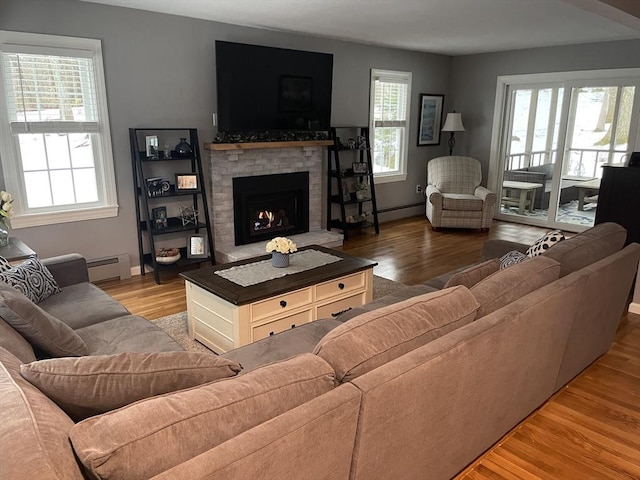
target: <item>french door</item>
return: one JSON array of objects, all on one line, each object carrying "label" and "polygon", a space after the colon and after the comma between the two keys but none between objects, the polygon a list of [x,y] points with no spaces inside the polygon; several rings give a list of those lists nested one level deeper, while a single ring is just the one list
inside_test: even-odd
[{"label": "french door", "polygon": [[638,150],[638,118],[640,110],[640,69],[626,69],[622,71],[587,72],[501,77],[498,82],[489,186],[494,188],[500,200],[496,210],[496,218],[535,225],[562,228],[573,231],[581,231],[594,224],[602,165],[624,165],[632,150]]}]

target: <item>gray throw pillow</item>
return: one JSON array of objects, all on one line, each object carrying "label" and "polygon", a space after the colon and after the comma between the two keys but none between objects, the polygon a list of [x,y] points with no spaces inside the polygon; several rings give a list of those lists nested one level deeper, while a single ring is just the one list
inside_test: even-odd
[{"label": "gray throw pillow", "polygon": [[4,271],[0,272],[0,281],[4,282],[19,291],[34,303],[38,303],[52,295],[61,291],[52,275],[46,267],[36,258],[32,257],[21,264]]},{"label": "gray throw pillow", "polygon": [[88,354],[88,348],[82,339],[68,326],[61,321],[46,312],[32,302],[17,290],[5,284],[0,283],[0,315],[2,319],[28,340],[30,344],[48,355],[53,357],[80,356]]}]

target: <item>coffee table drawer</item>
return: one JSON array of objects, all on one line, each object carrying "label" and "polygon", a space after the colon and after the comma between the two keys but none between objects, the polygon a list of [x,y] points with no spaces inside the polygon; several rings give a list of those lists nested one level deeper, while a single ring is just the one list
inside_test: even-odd
[{"label": "coffee table drawer", "polygon": [[359,307],[365,303],[365,292],[358,294],[317,307],[316,315],[316,319],[329,318],[334,318],[340,313],[351,308]]},{"label": "coffee table drawer", "polygon": [[269,336],[303,324],[312,321],[312,310],[310,309],[292,315],[257,326],[252,327],[252,341],[256,341]]},{"label": "coffee table drawer", "polygon": [[359,273],[350,275],[326,282],[320,284],[316,286],[316,299],[321,300],[359,289],[364,287],[365,283],[365,272],[361,272]]},{"label": "coffee table drawer", "polygon": [[291,292],[254,303],[251,308],[252,312],[252,322],[254,322],[272,316],[281,316],[292,310],[312,303],[312,287],[307,288]]}]

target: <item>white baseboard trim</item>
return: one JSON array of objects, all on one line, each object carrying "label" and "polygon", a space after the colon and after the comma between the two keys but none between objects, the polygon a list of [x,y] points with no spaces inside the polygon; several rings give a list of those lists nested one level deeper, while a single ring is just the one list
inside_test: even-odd
[{"label": "white baseboard trim", "polygon": [[629,306],[628,311],[635,314],[640,315],[640,303],[632,302]]}]

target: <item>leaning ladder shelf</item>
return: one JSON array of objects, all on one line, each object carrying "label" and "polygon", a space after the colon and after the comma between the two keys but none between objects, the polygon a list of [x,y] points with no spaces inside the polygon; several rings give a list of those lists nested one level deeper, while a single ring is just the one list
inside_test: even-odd
[{"label": "leaning ladder shelf", "polygon": [[[333,144],[329,147],[329,154],[327,184],[327,230],[335,228],[342,230],[345,240],[348,240],[348,235],[350,230],[374,227],[376,234],[380,234],[371,153],[369,131],[369,127],[332,127],[329,134]],[[354,186],[366,187],[363,196],[351,191]],[[334,218],[333,211],[336,204],[339,218]],[[370,211],[364,209],[370,204]],[[350,136],[347,142],[344,135]],[[354,172],[354,166],[359,168]]]},{"label": "leaning ladder shelf", "polygon": [[[193,128],[150,128],[129,128],[135,194],[136,198],[136,218],[141,275],[145,275],[145,266],[149,266],[153,269],[155,282],[160,284],[160,272],[170,270],[179,270],[186,267],[209,261],[215,265],[213,253],[213,240],[209,213],[204,183],[204,179],[197,130]],[[172,264],[161,264],[156,261],[156,243],[158,239],[175,239],[182,243],[188,234],[205,234],[207,247],[206,255],[192,258],[187,253],[188,245],[180,248],[180,259]],[[186,224],[180,217],[168,217],[165,224],[159,229],[152,213],[154,207],[160,207],[160,199],[175,207],[180,199],[192,203],[193,208],[198,214],[194,221]],[[153,159],[147,156],[145,137],[155,135],[161,139],[160,145],[172,142],[177,138],[187,137],[193,153],[186,155],[179,155],[174,149],[170,153],[170,158],[165,158],[162,147]],[[192,191],[180,192],[170,182],[179,173],[197,173],[198,188]],[[168,187],[155,196],[149,196],[146,179],[163,175],[170,175]],[[179,234],[183,234],[183,240]]]}]

